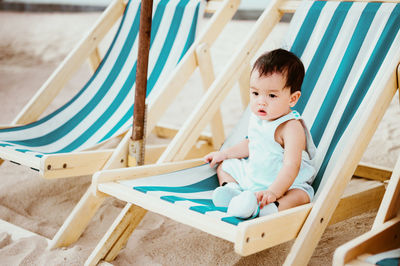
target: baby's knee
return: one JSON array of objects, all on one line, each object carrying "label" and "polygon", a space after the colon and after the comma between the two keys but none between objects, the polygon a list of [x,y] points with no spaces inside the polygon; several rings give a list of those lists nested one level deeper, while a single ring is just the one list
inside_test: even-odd
[{"label": "baby's knee", "polygon": [[301,189],[295,189],[297,193],[296,197],[297,196],[298,197],[300,205],[305,204],[310,202],[310,198],[309,194],[305,191]]},{"label": "baby's knee", "polygon": [[288,194],[291,194],[291,197],[298,203],[295,205],[300,205],[305,204],[310,202],[310,198],[309,194],[305,191],[301,189],[297,188],[295,188],[288,191]]}]

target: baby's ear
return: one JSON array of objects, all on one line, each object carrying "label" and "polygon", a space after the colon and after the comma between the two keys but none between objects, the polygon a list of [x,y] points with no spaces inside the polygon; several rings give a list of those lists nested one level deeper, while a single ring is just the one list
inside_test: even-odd
[{"label": "baby's ear", "polygon": [[295,91],[297,92],[292,93],[290,97],[290,104],[289,102],[290,107],[294,107],[298,101],[301,95],[301,92],[299,91]]}]

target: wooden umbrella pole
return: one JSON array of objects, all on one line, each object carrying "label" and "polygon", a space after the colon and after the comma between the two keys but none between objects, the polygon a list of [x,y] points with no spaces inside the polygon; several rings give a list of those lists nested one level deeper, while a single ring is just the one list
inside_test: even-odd
[{"label": "wooden umbrella pole", "polygon": [[131,141],[129,148],[129,158],[128,162],[129,166],[142,165],[144,164],[144,148],[145,126],[145,121],[146,107],[145,103],[147,83],[148,61],[150,45],[151,31],[152,14],[153,0],[142,0],[141,7],[140,19],[139,36],[138,55],[136,77],[135,100],[134,104],[133,127]]}]

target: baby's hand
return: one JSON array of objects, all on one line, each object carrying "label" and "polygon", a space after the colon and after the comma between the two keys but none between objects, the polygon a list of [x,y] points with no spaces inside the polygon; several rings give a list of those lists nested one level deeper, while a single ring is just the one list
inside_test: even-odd
[{"label": "baby's hand", "polygon": [[256,192],[256,197],[261,209],[266,205],[270,203],[272,203],[276,201],[277,199],[276,194],[269,190],[263,190],[265,191],[260,191]]},{"label": "baby's hand", "polygon": [[210,167],[214,167],[215,165],[216,164],[221,162],[226,159],[227,159],[225,153],[219,151],[217,152],[212,152],[208,154],[204,157],[204,161],[207,163],[210,163]]}]

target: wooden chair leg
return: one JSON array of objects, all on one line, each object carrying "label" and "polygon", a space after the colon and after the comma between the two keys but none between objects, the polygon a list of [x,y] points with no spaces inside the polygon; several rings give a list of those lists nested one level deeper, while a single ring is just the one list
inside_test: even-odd
[{"label": "wooden chair leg", "polygon": [[398,213],[400,209],[400,155],[395,166],[390,180],[384,196],[373,225],[372,228],[374,229],[378,227],[387,221],[395,217]]},{"label": "wooden chair leg", "polygon": [[144,209],[135,205],[131,205],[129,209],[130,216],[130,221],[128,225],[121,235],[115,243],[104,259],[105,261],[109,262],[114,260],[117,256],[122,248],[125,247],[128,240],[131,235],[140,222],[144,217],[144,216],[147,212],[148,211]]},{"label": "wooden chair leg", "polygon": [[339,247],[334,253],[332,265],[336,266],[343,265],[350,262],[363,254],[376,254],[385,251],[393,249],[399,247],[400,243],[400,238],[397,236],[400,231],[400,216],[380,225],[380,227],[370,231],[354,239]]},{"label": "wooden chair leg", "polygon": [[126,244],[129,238],[129,237],[145,215],[147,211],[138,206],[134,205],[128,203],[121,212],[117,218],[103,237],[89,257],[85,263],[85,265],[97,265],[98,262],[103,259],[107,261],[112,261],[117,256],[119,252]]},{"label": "wooden chair leg", "polygon": [[92,192],[93,188],[89,187],[89,188],[75,207],[62,226],[56,234],[49,244],[49,249],[68,246],[78,240],[78,239],[86,228],[90,221],[104,201],[105,196],[100,195],[96,195]]},{"label": "wooden chair leg", "polygon": [[248,65],[242,73],[238,81],[240,90],[240,94],[242,103],[243,110],[245,110],[247,107],[249,103],[250,99],[249,87],[250,85],[250,76],[251,66],[249,62],[245,63]]},{"label": "wooden chair leg", "polygon": [[[199,66],[200,73],[202,78],[203,84],[204,89],[207,90],[215,80],[215,76],[210,53],[209,47],[206,43],[202,43],[197,47],[196,52],[197,61]],[[220,110],[217,110],[211,122],[211,126],[213,145],[214,149],[219,149],[225,140],[225,136],[223,123],[222,116]]]}]

